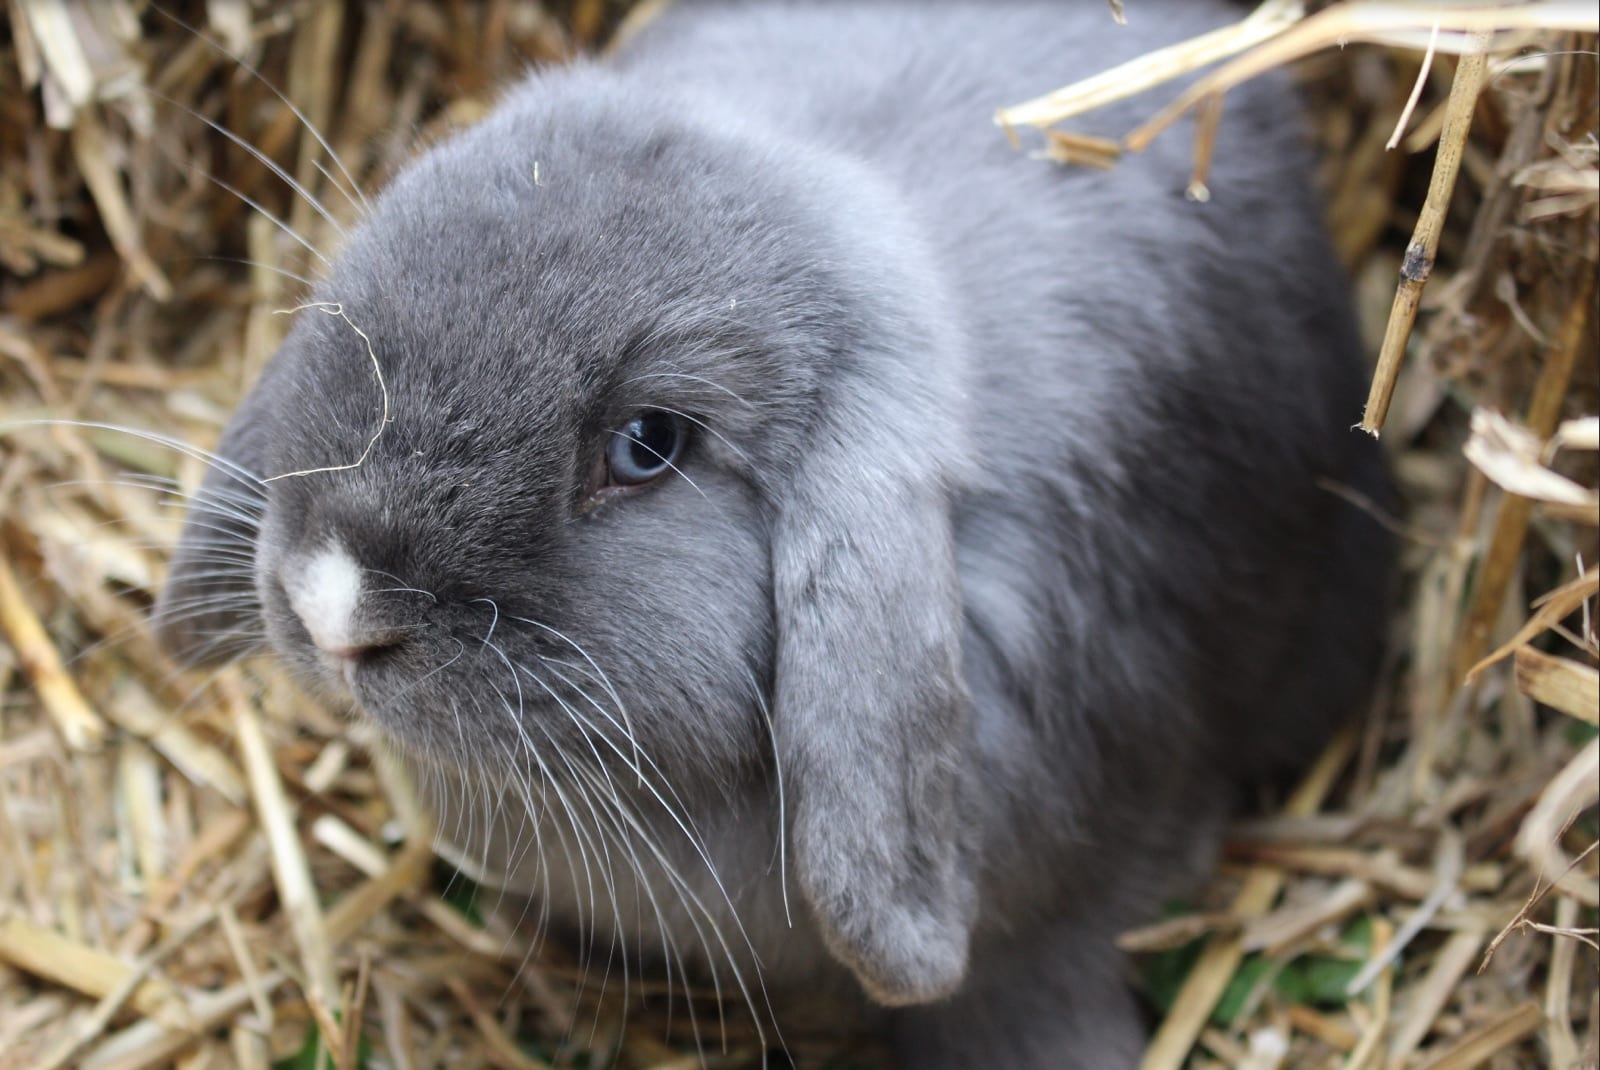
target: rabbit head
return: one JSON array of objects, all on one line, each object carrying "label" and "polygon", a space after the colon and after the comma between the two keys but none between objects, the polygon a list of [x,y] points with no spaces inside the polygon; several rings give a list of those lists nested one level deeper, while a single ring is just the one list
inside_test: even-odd
[{"label": "rabbit head", "polygon": [[374,202],[224,433],[219,464],[197,496],[157,615],[167,644],[193,661],[234,653],[230,637],[257,635],[311,686],[352,704],[413,756],[475,776],[526,781],[529,770],[580,793],[608,777],[680,800],[706,800],[777,765],[786,784],[790,864],[826,944],[882,1003],[924,1002],[954,990],[964,974],[974,898],[960,803],[972,729],[960,667],[961,611],[948,504],[965,465],[960,384],[937,354],[958,343],[891,199],[845,164],[727,124],[689,123],[613,85],[600,70],[525,85],[486,121],[423,155]]}]

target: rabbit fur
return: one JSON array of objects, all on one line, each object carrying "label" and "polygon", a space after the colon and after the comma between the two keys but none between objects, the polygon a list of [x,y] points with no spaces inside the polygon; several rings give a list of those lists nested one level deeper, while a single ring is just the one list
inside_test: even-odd
[{"label": "rabbit fur", "polygon": [[[885,1033],[900,1067],[1132,1068],[1144,1030],[1113,939],[1200,878],[1240,785],[1304,762],[1340,719],[1361,711],[1376,660],[1390,553],[1382,530],[1339,487],[1384,501],[1387,483],[1375,443],[1356,431],[1364,377],[1344,280],[1319,218],[1302,121],[1286,83],[1267,77],[1229,94],[1205,204],[1186,198],[1194,144],[1181,127],[1107,172],[1047,165],[1011,147],[991,111],[1237,17],[1227,3],[1141,0],[1119,28],[1100,2],[677,3],[612,58],[538,72],[509,90],[488,117],[421,154],[373,200],[222,436],[217,464],[198,493],[156,616],[165,642],[192,662],[217,661],[265,645],[315,690],[373,720],[420,771],[454,859],[530,904],[525,922],[568,929],[605,968],[712,982],[781,1024],[810,1015]],[[609,440],[645,411],[680,414],[687,444],[664,477],[629,493],[597,492]],[[1148,115],[1172,90],[1097,111],[1074,128],[1114,137]]]}]

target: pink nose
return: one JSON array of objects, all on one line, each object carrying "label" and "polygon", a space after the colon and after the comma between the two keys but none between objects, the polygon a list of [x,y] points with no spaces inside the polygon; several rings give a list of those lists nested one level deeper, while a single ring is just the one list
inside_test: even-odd
[{"label": "pink nose", "polygon": [[374,654],[392,649],[399,644],[395,641],[376,637],[369,640],[361,640],[351,645],[341,645],[317,646],[342,663],[349,664],[358,664]]},{"label": "pink nose", "polygon": [[358,684],[357,673],[364,666],[370,667],[372,656],[384,650],[391,649],[397,644],[389,642],[373,642],[365,645],[317,646],[323,652],[325,666],[340,677],[347,687],[354,689]]}]

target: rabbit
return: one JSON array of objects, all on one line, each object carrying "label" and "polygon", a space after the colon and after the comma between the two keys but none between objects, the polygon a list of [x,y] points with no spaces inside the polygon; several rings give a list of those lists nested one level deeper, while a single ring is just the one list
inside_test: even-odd
[{"label": "rabbit", "polygon": [[[1240,789],[1303,764],[1373,688],[1392,553],[1382,526],[1353,500],[1387,501],[1389,482],[1377,443],[1356,431],[1365,376],[1345,282],[1320,218],[1302,117],[1287,83],[1269,76],[1230,93],[1205,204],[1187,197],[1193,140],[1176,131],[1109,170],[1063,168],[1020,153],[994,124],[992,110],[1224,23],[1238,12],[1212,0],[1141,0],[1121,28],[1098,2],[748,3],[682,0],[654,18],[615,55],[530,74],[480,121],[424,151],[373,199],[227,427],[187,520],[154,616],[166,647],[191,664],[215,663],[266,647],[312,690],[372,721],[415,768],[440,816],[441,852],[528,907],[523,923],[569,930],[594,958],[741,996],[775,1029],[809,1017],[883,1037],[897,1067],[1133,1068],[1146,1027],[1115,937],[1203,879]],[[1079,128],[1114,136],[1151,112],[1150,94],[1094,113]]]}]

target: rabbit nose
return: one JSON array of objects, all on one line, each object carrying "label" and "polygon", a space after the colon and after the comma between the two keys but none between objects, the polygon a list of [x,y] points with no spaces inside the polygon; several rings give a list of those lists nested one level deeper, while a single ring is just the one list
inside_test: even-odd
[{"label": "rabbit nose", "polygon": [[372,655],[388,650],[397,645],[394,641],[377,639],[373,641],[351,646],[327,647],[318,642],[318,647],[342,663],[358,663],[367,659]]},{"label": "rabbit nose", "polygon": [[363,592],[363,570],[340,543],[329,543],[297,565],[283,570],[283,584],[290,606],[315,646],[343,662],[352,662],[373,651],[392,644],[392,639],[363,628],[357,621]]}]

